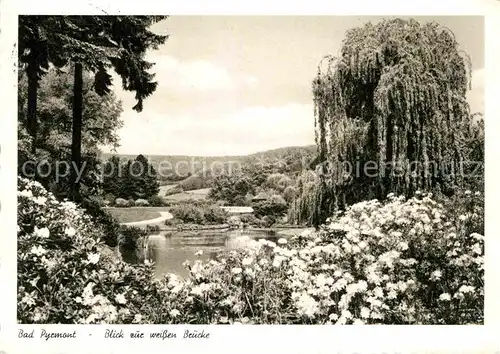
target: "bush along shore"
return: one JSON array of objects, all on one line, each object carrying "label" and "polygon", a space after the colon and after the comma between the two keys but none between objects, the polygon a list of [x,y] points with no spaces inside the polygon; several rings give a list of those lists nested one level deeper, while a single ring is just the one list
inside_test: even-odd
[{"label": "bush along shore", "polygon": [[72,202],[59,202],[38,183],[20,178],[18,196],[18,322],[25,323],[139,323],[157,324],[180,323],[215,324],[238,323],[287,324],[483,324],[484,282],[484,212],[481,194],[467,192],[444,204],[426,194],[408,200],[390,195],[386,201],[371,200],[352,205],[343,213],[334,215],[316,231],[308,231],[287,240],[281,239],[276,243],[264,240],[252,243],[245,249],[229,251],[214,260],[204,263],[199,260],[187,265],[191,275],[186,281],[170,274],[159,280],[155,278],[152,265],[148,263],[133,265],[121,261],[105,251],[105,229]]}]

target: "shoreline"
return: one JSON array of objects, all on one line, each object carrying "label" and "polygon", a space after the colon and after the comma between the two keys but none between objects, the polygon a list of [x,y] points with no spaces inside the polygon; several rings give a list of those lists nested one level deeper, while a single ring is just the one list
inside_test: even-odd
[{"label": "shoreline", "polygon": [[315,229],[310,227],[304,226],[279,226],[266,228],[256,227],[244,227],[246,228],[232,227],[227,224],[219,224],[215,225],[194,225],[179,227],[160,227],[159,232],[178,232],[201,231],[199,232],[208,231],[218,231],[222,232],[233,231],[242,230],[240,231],[259,232],[273,232],[278,235],[282,235],[289,236],[300,233],[307,230],[313,230]]}]

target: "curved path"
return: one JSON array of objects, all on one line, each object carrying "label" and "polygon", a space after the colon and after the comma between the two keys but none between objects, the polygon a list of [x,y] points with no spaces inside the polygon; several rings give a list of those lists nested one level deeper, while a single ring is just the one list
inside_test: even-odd
[{"label": "curved path", "polygon": [[129,226],[143,226],[152,225],[164,222],[165,220],[172,219],[173,215],[169,212],[159,211],[160,215],[161,216],[153,219],[137,221],[134,222],[122,223],[122,225]]}]

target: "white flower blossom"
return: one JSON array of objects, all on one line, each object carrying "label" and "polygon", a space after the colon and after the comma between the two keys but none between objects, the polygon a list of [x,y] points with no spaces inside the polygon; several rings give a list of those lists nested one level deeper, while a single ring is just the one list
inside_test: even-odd
[{"label": "white flower blossom", "polygon": [[231,271],[232,273],[232,274],[236,275],[241,273],[242,272],[242,268],[236,267],[234,269],[233,267]]},{"label": "white flower blossom", "polygon": [[434,280],[433,281],[441,279],[442,275],[442,272],[439,270],[435,270],[431,275],[430,280]]},{"label": "white flower blossom", "polygon": [[45,238],[49,238],[50,234],[50,232],[48,228],[46,227],[44,227],[40,229],[36,226],[35,225],[34,231],[34,235],[38,237]]},{"label": "white flower blossom", "polygon": [[65,230],[65,234],[70,237],[74,236],[76,234],[76,230],[72,227],[67,227]]},{"label": "white flower blossom", "polygon": [[303,293],[299,298],[297,302],[297,309],[299,313],[299,314],[304,315],[308,317],[314,317],[314,315],[318,312],[319,308],[317,302],[309,295],[305,293]]},{"label": "white flower blossom", "polygon": [[115,296],[115,301],[120,304],[126,304],[127,302],[126,298],[125,298],[124,294],[118,294],[116,295]]},{"label": "white flower blossom", "polygon": [[443,293],[439,296],[439,300],[444,301],[450,301],[451,299],[451,297],[449,293]]},{"label": "white flower blossom", "polygon": [[175,309],[172,309],[169,313],[171,317],[173,317],[174,318],[179,316],[180,314],[179,310]]},{"label": "white flower blossom", "polygon": [[87,261],[92,264],[97,264],[100,258],[100,255],[97,253],[89,253],[88,256]]},{"label": "white flower blossom", "polygon": [[369,318],[370,314],[370,310],[366,307],[362,307],[360,312],[360,316],[365,319],[368,318]]},{"label": "white flower blossom", "polygon": [[30,190],[25,190],[21,191],[17,193],[18,195],[19,196],[27,198],[32,198],[33,196],[32,191]]},{"label": "white flower blossom", "polygon": [[45,205],[47,201],[47,198],[42,196],[39,196],[41,197],[33,198],[33,202],[38,205]]},{"label": "white flower blossom", "polygon": [[40,256],[48,252],[43,248],[43,247],[39,245],[40,246],[33,246],[30,251],[32,253],[38,256]]}]

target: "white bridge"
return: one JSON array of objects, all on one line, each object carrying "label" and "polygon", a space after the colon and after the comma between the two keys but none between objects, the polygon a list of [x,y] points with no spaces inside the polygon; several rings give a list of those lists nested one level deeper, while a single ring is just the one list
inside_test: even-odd
[{"label": "white bridge", "polygon": [[250,214],[254,212],[254,210],[252,207],[240,206],[221,206],[220,208],[231,214]]}]

